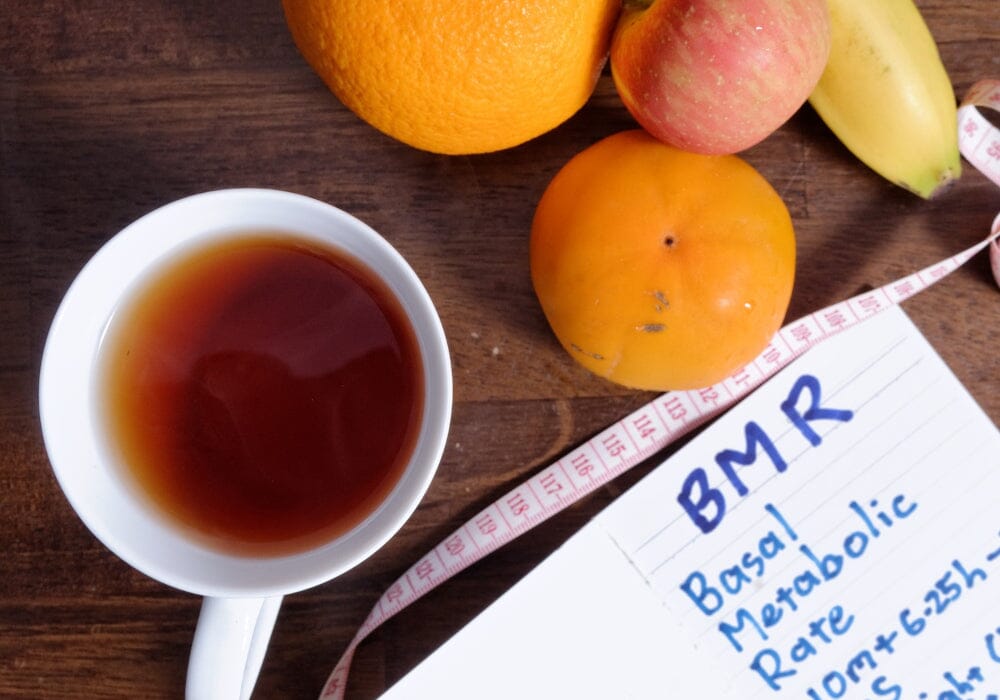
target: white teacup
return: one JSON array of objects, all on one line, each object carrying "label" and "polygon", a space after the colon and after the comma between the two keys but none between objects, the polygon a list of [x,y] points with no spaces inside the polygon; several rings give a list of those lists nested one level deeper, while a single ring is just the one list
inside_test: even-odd
[{"label": "white teacup", "polygon": [[[273,190],[235,189],[196,195],[159,208],[128,226],[101,248],[73,282],[56,314],[43,353],[40,378],[40,416],[45,443],[54,472],[69,502],[94,535],[119,557],[143,573],[167,585],[205,597],[194,638],[187,679],[187,697],[196,700],[250,697],[283,596],[328,581],[363,561],[387,541],[412,514],[435,473],[445,445],[451,415],[452,379],[446,337],[430,297],[406,261],[374,230],[339,209],[307,197]],[[95,406],[98,358],[103,334],[122,298],[160,262],[178,250],[238,233],[263,229],[287,232],[296,238],[341,250],[364,264],[387,284],[404,308],[415,333],[424,366],[424,408],[419,434],[405,471],[387,497],[357,527],[330,541],[294,555],[248,556],[213,550],[160,516],[127,485],[107,449]]]}]

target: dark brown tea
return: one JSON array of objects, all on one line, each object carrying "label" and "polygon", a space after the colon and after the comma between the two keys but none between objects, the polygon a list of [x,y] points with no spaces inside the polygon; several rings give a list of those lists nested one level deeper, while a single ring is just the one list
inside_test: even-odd
[{"label": "dark brown tea", "polygon": [[166,516],[215,548],[242,554],[287,554],[320,544],[352,528],[374,510],[396,484],[414,448],[423,410],[423,375],[418,345],[409,321],[396,298],[369,270],[341,254],[270,233],[209,244],[172,259],[113,318],[101,349],[101,413],[106,416],[109,440],[135,483]]}]

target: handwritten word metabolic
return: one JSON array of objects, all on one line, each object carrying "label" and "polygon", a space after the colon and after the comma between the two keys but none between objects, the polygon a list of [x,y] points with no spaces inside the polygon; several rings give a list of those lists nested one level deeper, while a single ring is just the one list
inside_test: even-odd
[{"label": "handwritten word metabolic", "polygon": [[[849,422],[854,416],[853,411],[821,407],[821,382],[814,376],[806,374],[799,377],[792,387],[787,397],[780,405],[781,410],[792,424],[813,448],[821,445],[822,437],[810,424],[816,421],[825,420]],[[747,467],[757,463],[759,450],[765,453],[778,473],[786,472],[788,464],[764,429],[756,421],[749,421],[744,428],[746,446],[744,450],[726,449],[715,455],[715,462],[728,482],[741,498],[749,493],[748,487],[736,472],[735,465]],[[726,513],[727,503],[723,490],[710,486],[707,472],[702,466],[690,471],[684,482],[677,500],[694,523],[704,533],[709,533],[720,525]],[[809,407],[803,413],[798,406],[804,392],[808,393]],[[712,511],[710,515],[706,515],[707,509]]]}]

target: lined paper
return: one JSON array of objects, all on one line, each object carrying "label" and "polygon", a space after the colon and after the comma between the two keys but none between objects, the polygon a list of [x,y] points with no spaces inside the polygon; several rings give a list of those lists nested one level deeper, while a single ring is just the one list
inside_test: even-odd
[{"label": "lined paper", "polygon": [[890,310],[811,350],[659,466],[392,689],[385,697],[766,698],[895,698],[993,700],[1000,698],[1000,433],[901,310]]}]

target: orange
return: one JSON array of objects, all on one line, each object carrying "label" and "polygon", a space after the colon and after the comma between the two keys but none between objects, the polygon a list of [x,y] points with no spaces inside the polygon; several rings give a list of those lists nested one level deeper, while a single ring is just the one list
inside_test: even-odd
[{"label": "orange", "polygon": [[781,198],[757,171],[737,156],[711,156],[688,153],[659,142],[640,129],[612,135],[572,158],[549,184],[538,205],[532,225],[530,248],[531,276],[538,299],[554,333],[569,353],[588,370],[617,383],[636,388],[662,391],[705,387],[724,379],[759,354],[779,328],[791,297],[795,263],[795,240],[791,218]]},{"label": "orange", "polygon": [[421,149],[446,154],[467,154],[494,151],[515,146],[554,128],[574,114],[590,97],[605,61],[621,0],[391,0],[283,0],[287,24],[301,53],[339,99],[365,121],[394,138]]}]

